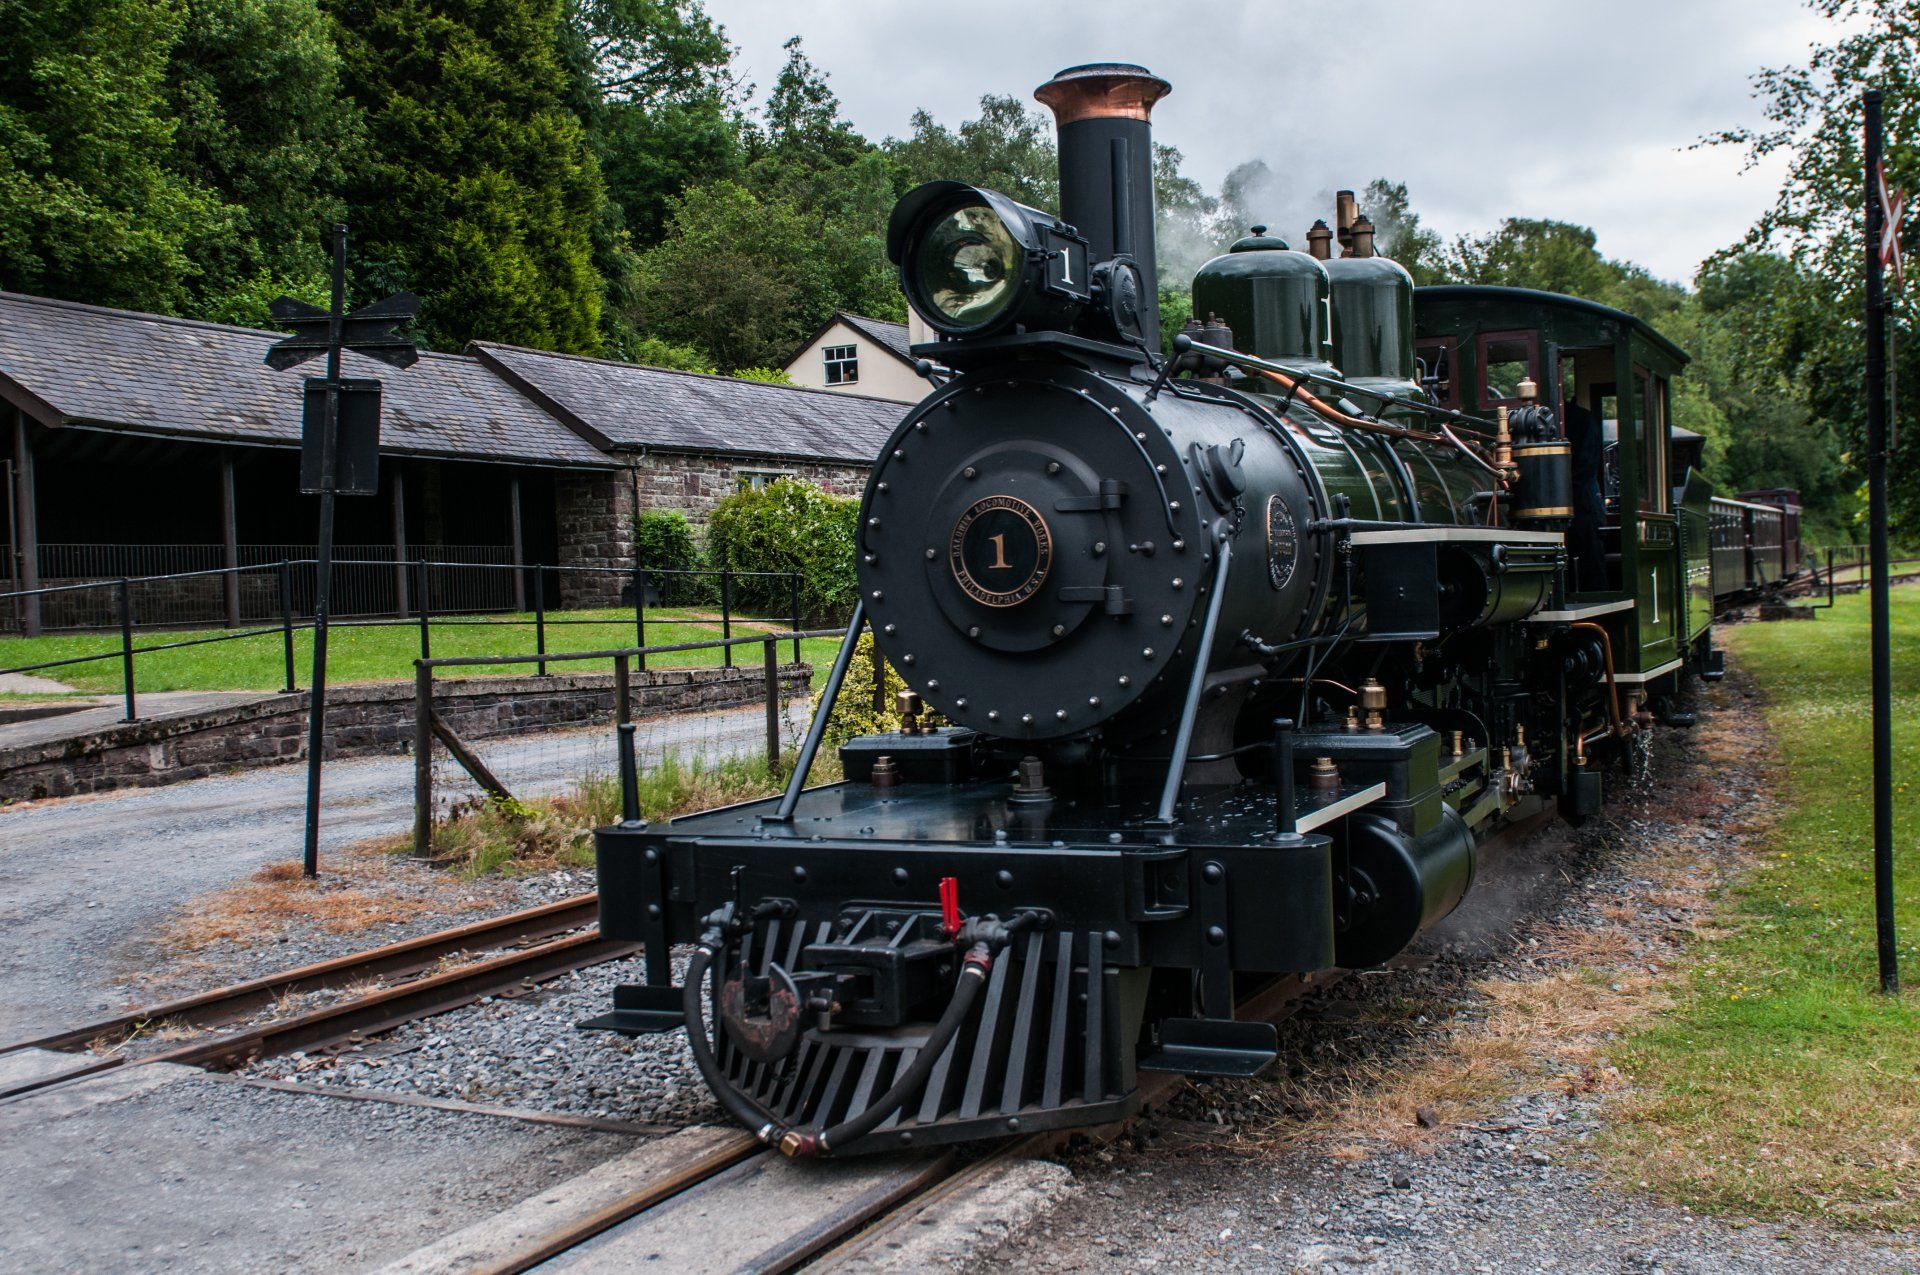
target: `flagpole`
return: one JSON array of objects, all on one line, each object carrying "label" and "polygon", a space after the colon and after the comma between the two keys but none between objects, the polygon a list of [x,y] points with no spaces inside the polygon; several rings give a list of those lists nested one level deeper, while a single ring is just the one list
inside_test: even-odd
[{"label": "flagpole", "polygon": [[1882,265],[1883,201],[1881,91],[1872,88],[1864,93],[1866,275],[1865,288],[1865,352],[1871,576],[1870,581],[1873,845],[1875,910],[1880,989],[1889,994],[1899,991],[1893,879],[1890,623],[1888,564],[1886,344]]}]

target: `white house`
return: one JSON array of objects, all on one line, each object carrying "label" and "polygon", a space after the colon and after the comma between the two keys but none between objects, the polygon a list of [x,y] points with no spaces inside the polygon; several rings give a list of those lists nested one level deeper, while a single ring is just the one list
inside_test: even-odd
[{"label": "white house", "polygon": [[796,386],[839,391],[909,403],[918,402],[932,386],[916,374],[910,345],[933,340],[933,335],[916,315],[903,324],[837,311],[786,363],[785,370]]}]

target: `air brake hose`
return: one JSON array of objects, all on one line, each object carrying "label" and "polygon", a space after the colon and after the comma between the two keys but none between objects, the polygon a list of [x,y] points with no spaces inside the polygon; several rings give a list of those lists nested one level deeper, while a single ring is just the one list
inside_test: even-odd
[{"label": "air brake hose", "polygon": [[952,1000],[907,1069],[894,1082],[885,1093],[857,1115],[825,1130],[795,1129],[786,1130],[777,1143],[781,1151],[793,1158],[816,1157],[868,1135],[921,1090],[967,1017],[991,969],[993,957],[985,941],[975,943],[965,957]]},{"label": "air brake hose", "polygon": [[754,1131],[755,1137],[793,1157],[815,1157],[869,1134],[919,1091],[965,1021],[991,969],[995,951],[1007,945],[1015,934],[1041,921],[1038,914],[1027,911],[1004,925],[990,924],[986,936],[973,943],[965,956],[953,997],[907,1069],[899,1075],[889,1089],[857,1116],[824,1130],[785,1128],[766,1118],[766,1114],[726,1082],[705,1029],[701,991],[722,938],[717,929],[708,931],[692,955],[683,981],[683,1008],[689,1044],[698,1072],[732,1118]]},{"label": "air brake hose", "polygon": [[769,1144],[777,1140],[783,1130],[727,1082],[713,1054],[705,1027],[701,992],[720,938],[717,932],[710,932],[694,950],[684,977],[683,1010],[688,1041],[697,1068],[706,1084],[729,1114],[739,1123],[753,1129],[758,1140]]}]

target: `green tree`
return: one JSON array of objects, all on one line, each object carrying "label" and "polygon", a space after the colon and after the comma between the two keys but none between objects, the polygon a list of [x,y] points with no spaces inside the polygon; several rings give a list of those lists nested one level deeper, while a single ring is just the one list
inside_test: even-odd
[{"label": "green tree", "polygon": [[359,110],[341,91],[340,62],[329,25],[315,0],[188,0],[185,21],[170,57],[168,91],[179,123],[174,137],[175,167],[234,208],[230,236],[201,238],[193,311],[205,317],[261,325],[269,321],[265,303],[281,293],[324,294],[327,284],[327,230],[345,212],[340,193],[363,128]]},{"label": "green tree", "polygon": [[567,105],[567,85],[559,50],[560,0],[330,0],[348,89],[367,114],[368,147],[350,183],[349,198],[368,292],[406,286],[426,297],[419,327],[431,344],[453,348],[476,336],[559,350],[591,352],[599,347],[602,280],[593,265],[594,237],[604,198],[598,167],[579,118]]},{"label": "green tree", "polygon": [[859,134],[841,115],[839,101],[796,37],[786,41],[787,60],[768,98],[763,129],[756,134],[746,182],[762,199],[794,209],[810,226],[817,269],[828,293],[821,302],[802,301],[799,313],[804,328],[815,327],[837,309],[892,319],[904,319],[905,309],[884,245],[885,222],[896,197],[892,170],[885,154]]},{"label": "green tree", "polygon": [[[1753,162],[1784,156],[1788,172],[1776,201],[1730,254],[1767,250],[1780,251],[1816,284],[1793,294],[1796,341],[1773,347],[1773,367],[1781,376],[1803,388],[1814,419],[1830,424],[1847,446],[1851,465],[1861,468],[1865,457],[1863,296],[1864,224],[1861,202],[1864,179],[1860,96],[1869,85],[1884,90],[1885,170],[1889,187],[1920,191],[1920,14],[1912,0],[1810,0],[1809,9],[1836,24],[1831,39],[1815,45],[1806,63],[1762,71],[1753,81],[1767,121],[1759,128],[1727,130],[1705,140],[1742,148]],[[1903,531],[1920,525],[1920,457],[1908,392],[1902,395],[1900,438],[1889,459],[1892,517]],[[1905,338],[1895,342],[1892,371],[1902,389],[1920,384],[1920,307],[1920,287],[1890,294],[1889,328]],[[1910,258],[1920,254],[1910,215],[1906,245]]]},{"label": "green tree", "polygon": [[1220,204],[1202,185],[1182,172],[1182,152],[1168,145],[1154,144],[1153,171],[1157,268],[1161,279],[1185,288],[1200,265],[1218,253],[1222,246],[1212,226]]},{"label": "green tree", "polygon": [[835,307],[824,269],[817,259],[813,225],[798,210],[781,200],[764,200],[739,182],[723,181],[689,191],[675,202],[667,236],[640,257],[641,287],[637,290],[632,318],[636,330],[658,339],[700,350],[721,370],[783,363],[807,332]]},{"label": "green tree", "polygon": [[168,312],[184,307],[196,278],[198,250],[231,234],[237,212],[176,168],[175,125],[164,90],[168,59],[185,21],[184,4],[159,0],[0,0],[0,187],[0,286],[83,301]]},{"label": "green tree", "polygon": [[1419,215],[1412,208],[1408,188],[1404,182],[1392,182],[1385,178],[1375,178],[1358,197],[1359,208],[1375,225],[1377,251],[1407,268],[1417,286],[1449,281],[1443,257],[1444,243],[1438,233],[1422,225]]},{"label": "green tree", "polygon": [[1011,96],[989,94],[980,99],[980,114],[951,130],[938,123],[926,109],[917,110],[911,118],[912,133],[906,140],[890,139],[883,144],[892,161],[901,191],[931,180],[952,179],[996,190],[1033,207],[1051,211],[1058,208],[1058,179],[1056,150],[1048,118]]}]

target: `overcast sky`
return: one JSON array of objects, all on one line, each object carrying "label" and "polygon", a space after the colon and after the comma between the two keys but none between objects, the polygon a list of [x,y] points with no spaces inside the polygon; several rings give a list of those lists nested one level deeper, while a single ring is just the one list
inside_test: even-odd
[{"label": "overcast sky", "polygon": [[1155,113],[1156,138],[1184,152],[1187,171],[1215,191],[1232,166],[1254,156],[1293,176],[1287,195],[1263,215],[1296,240],[1329,191],[1385,175],[1407,183],[1422,219],[1447,235],[1488,230],[1508,215],[1552,217],[1593,226],[1604,254],[1641,263],[1662,277],[1686,282],[1701,258],[1739,237],[1774,196],[1781,172],[1777,163],[1746,172],[1734,148],[1689,149],[1704,133],[1760,120],[1747,77],[1764,66],[1801,61],[1825,25],[1795,0],[1436,0],[1333,4],[1109,0],[1077,4],[1006,0],[929,3],[918,0],[707,0],[738,46],[744,74],[764,91],[779,73],[784,39],[798,33],[858,128],[869,136],[905,135],[916,106],[951,126],[971,117],[981,94],[1010,93],[1023,98],[1061,66],[1096,60],[1139,61],[1175,87]]}]

